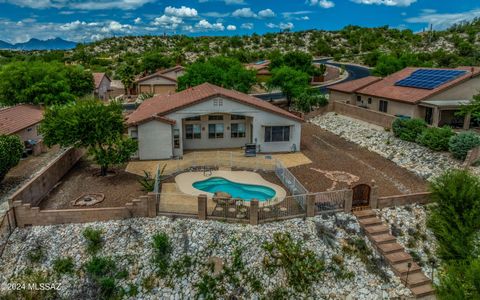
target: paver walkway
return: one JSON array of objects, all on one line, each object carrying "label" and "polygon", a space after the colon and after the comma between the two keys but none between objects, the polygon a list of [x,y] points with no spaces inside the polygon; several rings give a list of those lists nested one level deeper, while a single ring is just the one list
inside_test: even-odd
[{"label": "paver walkway", "polygon": [[396,240],[394,236],[390,234],[390,228],[379,219],[374,211],[370,210],[354,211],[354,214],[358,220],[360,225],[365,231],[372,244],[388,263],[395,274],[399,276],[404,284],[409,288],[417,299],[436,299],[431,281],[422,271],[419,265],[414,262],[413,259]]}]

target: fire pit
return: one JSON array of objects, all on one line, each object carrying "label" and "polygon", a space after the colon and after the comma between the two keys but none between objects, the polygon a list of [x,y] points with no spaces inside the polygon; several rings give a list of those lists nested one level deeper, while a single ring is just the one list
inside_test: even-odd
[{"label": "fire pit", "polygon": [[75,206],[92,206],[101,202],[105,199],[105,195],[102,193],[91,193],[87,194],[84,194],[76,199],[77,200],[74,200],[72,204]]}]

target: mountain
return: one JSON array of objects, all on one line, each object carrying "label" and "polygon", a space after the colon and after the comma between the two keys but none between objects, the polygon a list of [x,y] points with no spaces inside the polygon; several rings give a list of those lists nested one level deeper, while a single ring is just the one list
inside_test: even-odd
[{"label": "mountain", "polygon": [[72,49],[76,47],[77,43],[69,41],[64,40],[60,38],[51,39],[45,40],[41,40],[33,38],[28,41],[23,43],[11,44],[7,43],[3,41],[0,41],[0,49],[28,50],[67,50]]}]

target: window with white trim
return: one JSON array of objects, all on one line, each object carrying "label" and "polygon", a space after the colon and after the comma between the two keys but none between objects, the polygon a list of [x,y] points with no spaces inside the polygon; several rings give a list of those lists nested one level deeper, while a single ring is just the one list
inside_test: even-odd
[{"label": "window with white trim", "polygon": [[209,138],[212,139],[224,138],[224,124],[209,124],[208,127],[209,134]]},{"label": "window with white trim", "polygon": [[290,140],[290,126],[266,126],[265,129],[265,142],[285,142]]},{"label": "window with white trim", "polygon": [[188,139],[201,139],[201,125],[199,124],[186,124],[185,127],[185,138]]},{"label": "window with white trim", "polygon": [[232,123],[231,126],[231,138],[244,138],[246,135],[246,128],[245,123]]}]

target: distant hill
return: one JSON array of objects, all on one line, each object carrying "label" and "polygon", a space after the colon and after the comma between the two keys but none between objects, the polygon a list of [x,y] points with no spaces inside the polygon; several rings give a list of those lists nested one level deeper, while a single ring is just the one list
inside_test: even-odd
[{"label": "distant hill", "polygon": [[0,49],[26,50],[67,50],[72,49],[76,47],[77,43],[69,41],[64,40],[60,38],[51,39],[45,40],[41,40],[33,38],[28,41],[23,43],[11,44],[0,40]]}]

